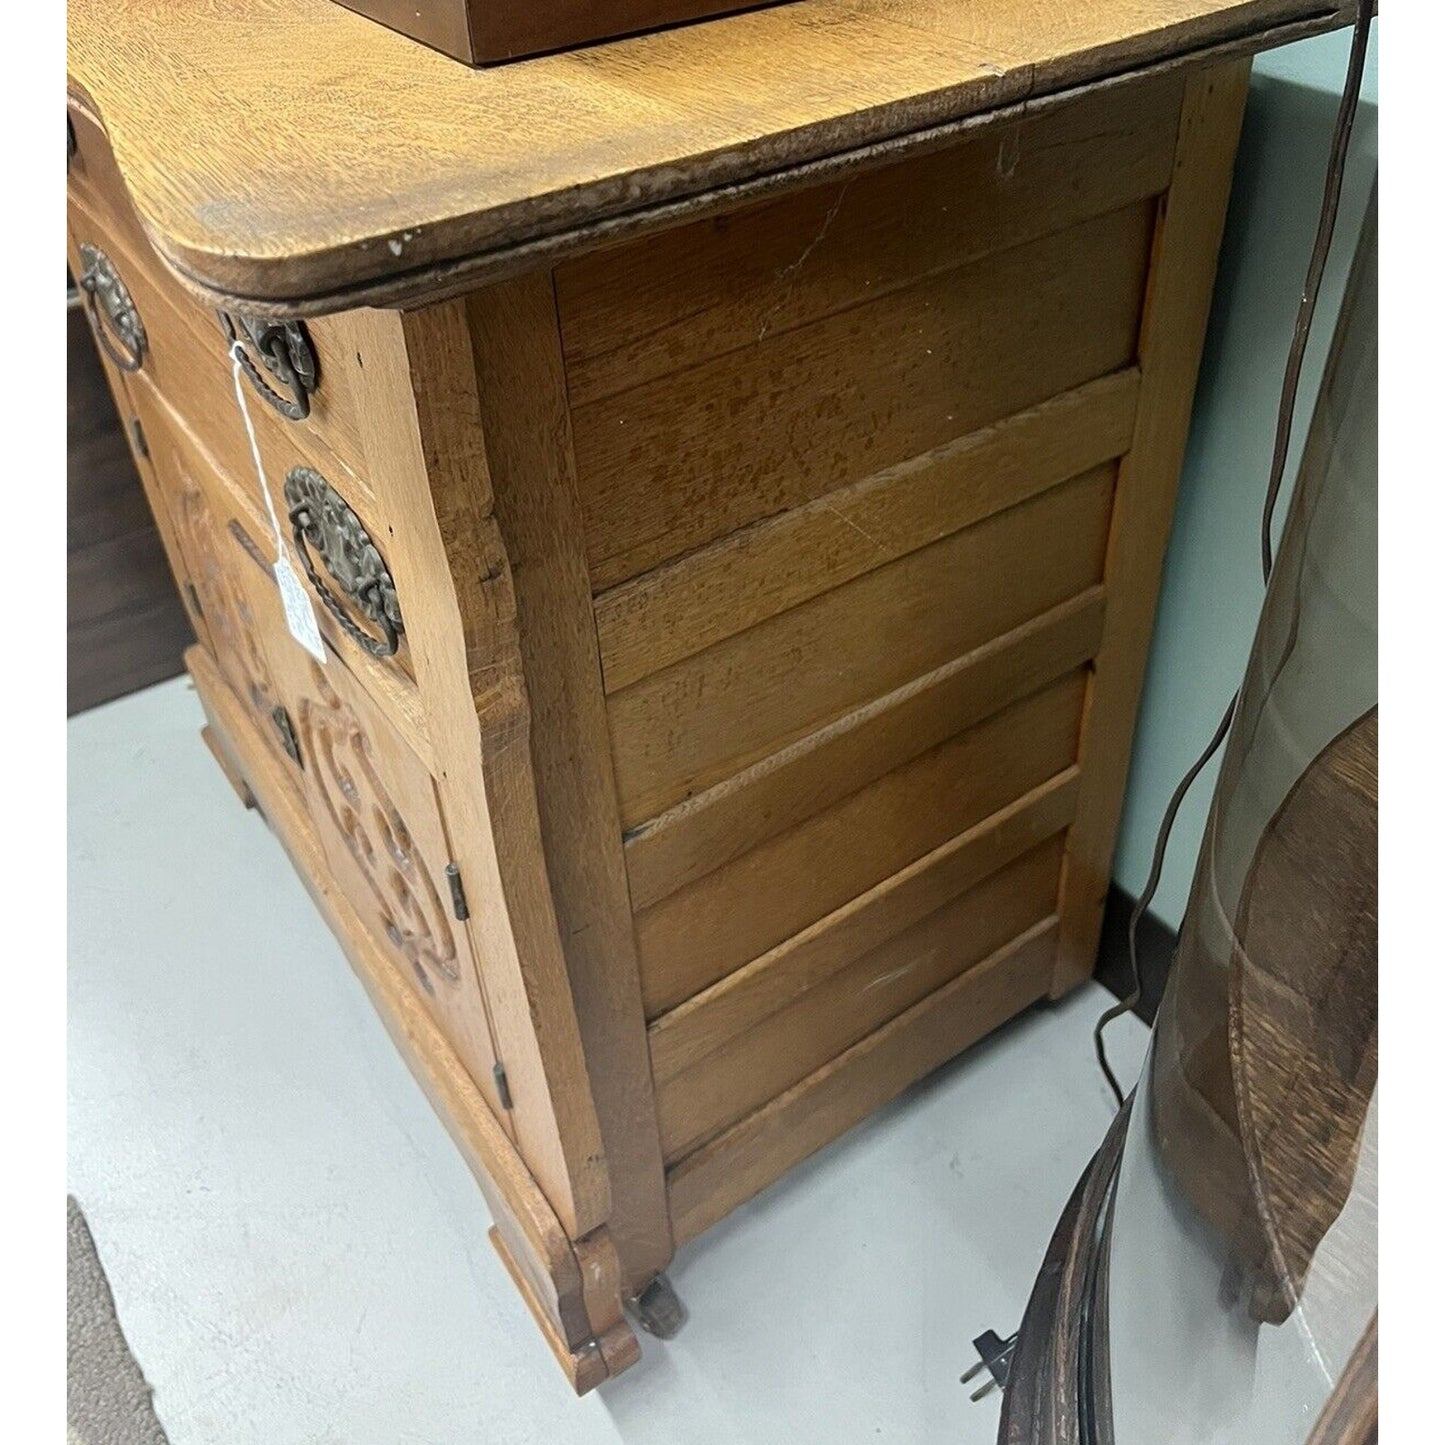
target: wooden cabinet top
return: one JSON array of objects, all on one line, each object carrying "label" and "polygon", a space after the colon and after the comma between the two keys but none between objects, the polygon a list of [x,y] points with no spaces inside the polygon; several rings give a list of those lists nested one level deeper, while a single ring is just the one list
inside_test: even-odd
[{"label": "wooden cabinet top", "polygon": [[193,288],[219,303],[305,313],[439,296],[582,247],[876,161],[1073,91],[1146,70],[1259,49],[1351,22],[1356,0],[803,0],[634,39],[475,71],[327,0],[253,0],[241,7],[196,0],[70,0],[68,62],[70,98],[104,124],[126,187],[157,249]]}]

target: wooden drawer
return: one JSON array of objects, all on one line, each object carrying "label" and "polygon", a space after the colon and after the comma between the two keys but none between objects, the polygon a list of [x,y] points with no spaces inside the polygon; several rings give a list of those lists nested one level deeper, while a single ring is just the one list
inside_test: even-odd
[{"label": "wooden drawer", "polygon": [[[173,495],[191,485],[190,478],[205,475],[218,509],[225,512],[224,526],[235,536],[245,536],[252,560],[268,579],[277,552],[271,521],[259,492],[259,482],[249,488],[241,484],[207,450],[144,377],[131,378],[129,388],[159,485],[174,511]],[[363,650],[310,588],[319,628],[331,652],[349,664],[386,716],[423,758],[431,758],[430,737],[417,687],[411,673],[410,649],[403,633],[397,655],[378,659]],[[268,428],[263,446],[267,481],[277,513],[286,528],[290,559],[297,566],[297,553],[285,522],[287,507],[283,483],[290,465],[305,465],[286,447],[286,435]],[[318,575],[334,596],[342,590],[317,558]],[[364,523],[369,531],[381,528],[370,505]],[[371,620],[360,616],[357,625],[369,630]]]},{"label": "wooden drawer", "polygon": [[[156,254],[122,186],[104,134],[83,111],[72,105],[68,115],[77,141],[69,172],[71,263],[77,280],[85,269],[77,250],[82,243],[100,247],[110,259],[132,296],[145,328],[147,346],[141,370],[213,450],[230,464],[246,455],[245,436],[233,403],[224,404],[233,389],[228,344],[217,312],[188,292]],[[247,383],[254,419],[291,431],[291,445],[313,457],[322,471],[344,469],[364,480],[366,473],[357,406],[357,354],[350,319],[345,315],[305,322],[305,331],[317,363],[318,389],[310,396],[311,414],[298,422],[282,417]],[[233,468],[237,478],[249,475],[249,463]]]},{"label": "wooden drawer", "polygon": [[[85,267],[82,245],[99,246],[127,289],[145,331],[145,347],[137,375],[153,385],[222,464],[237,484],[255,493],[257,485],[244,423],[236,404],[228,344],[217,319],[183,290],[150,249],[136,251],[131,238],[116,229],[108,215],[92,211],[86,203],[73,200],[70,207],[71,265],[79,271]],[[288,451],[329,475],[345,475],[351,492],[371,495],[357,441],[347,439],[318,404],[311,420],[291,422],[266,403],[249,383],[243,382],[250,412],[263,452]],[[345,366],[335,361],[326,381]]]}]

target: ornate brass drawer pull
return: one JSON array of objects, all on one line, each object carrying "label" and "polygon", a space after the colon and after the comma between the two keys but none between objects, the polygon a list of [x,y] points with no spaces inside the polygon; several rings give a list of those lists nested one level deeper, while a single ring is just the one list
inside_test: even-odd
[{"label": "ornate brass drawer pull", "polygon": [[83,242],[80,247],[83,269],[78,284],[102,349],[117,367],[128,372],[137,372],[142,365],[146,343],[145,329],[129,292],[108,256],[99,247]]},{"label": "ornate brass drawer pull", "polygon": [[[229,347],[241,342],[240,360],[242,368],[255,390],[276,410],[294,422],[309,417],[312,396],[319,386],[319,366],[305,325],[298,321],[277,321],[221,311],[217,313]],[[268,383],[266,373],[280,383],[284,393]],[[252,358],[252,352],[259,356],[265,375]]]},{"label": "ornate brass drawer pull", "polygon": [[[302,465],[289,470],[283,487],[295,543],[307,577],[325,606],[349,636],[374,657],[384,657],[396,653],[404,627],[392,579],[383,560],[358,516],[317,471]],[[368,634],[353,618],[349,609],[337,598],[317,572],[313,552],[355,608],[382,631],[381,639]]]}]

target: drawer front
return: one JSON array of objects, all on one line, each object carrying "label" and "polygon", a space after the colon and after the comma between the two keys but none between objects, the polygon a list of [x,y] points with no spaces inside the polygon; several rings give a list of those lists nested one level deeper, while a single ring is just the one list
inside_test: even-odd
[{"label": "drawer front", "polygon": [[[147,345],[141,371],[149,375],[197,433],[207,437],[210,425],[231,421],[231,413],[220,413],[215,403],[219,387],[232,388],[228,337],[219,314],[187,291],[155,253],[125,192],[103,133],[83,112],[72,106],[69,114],[77,145],[68,170],[74,271],[78,281],[86,267],[77,254],[80,245],[98,246],[110,259],[134,297],[145,326]],[[303,322],[295,375],[314,381],[314,390],[300,390],[309,414],[299,421],[286,418],[262,396],[261,383],[280,401],[295,406],[296,389],[254,345],[244,327],[233,316],[230,329],[241,339],[257,379],[246,384],[256,411],[293,430],[293,444],[364,476],[356,393],[358,359],[346,316]],[[237,426],[236,439],[245,443]]]},{"label": "drawer front", "polygon": [[168,426],[141,388],[132,389],[147,440],[148,459],[184,575],[182,583],[200,638],[284,774],[297,784],[299,767],[278,710],[283,707],[272,671],[265,634],[274,624],[268,592],[275,592],[264,554],[256,544],[254,523],[199,453],[181,443],[179,430]]},{"label": "drawer front", "polygon": [[[355,577],[344,568],[341,582],[327,568],[323,547],[307,548],[318,582],[334,599],[341,617],[330,611],[305,573],[289,519],[286,480],[296,467],[320,477],[272,428],[264,430],[262,445],[268,487],[288,543],[288,555],[311,596],[320,632],[334,653],[348,662],[376,702],[423,758],[431,759],[430,740],[417,687],[411,673],[410,650],[404,632],[397,634],[397,652],[389,656],[375,656],[358,643],[356,635],[373,638],[385,637],[369,616],[352,604],[345,582]],[[145,377],[132,377],[128,386],[158,480],[168,498],[183,476],[205,474],[229,511],[229,519],[244,529],[266,576],[276,557],[276,542],[258,481],[248,488],[235,478],[196,437]],[[356,525],[369,536],[383,532],[372,506],[366,505],[364,522],[358,513]],[[350,502],[337,491],[338,504],[350,511]],[[229,394],[218,399],[221,406],[235,406]]]},{"label": "drawer front", "polygon": [[[134,373],[154,386],[239,483],[254,490],[256,486],[245,427],[236,404],[228,341],[217,316],[187,294],[164,269],[152,250],[136,251],[132,238],[116,228],[108,216],[92,211],[86,203],[72,199],[69,219],[71,268],[79,284],[87,269],[100,265],[119,279],[143,328],[144,344],[134,364]],[[321,471],[347,474],[351,491],[369,491],[358,445],[339,446],[344,440],[318,402],[313,420],[294,423],[269,406],[249,383],[242,381],[250,413],[263,450],[285,449],[305,457]],[[113,331],[103,306],[88,305],[93,325],[99,328],[102,350],[108,352]]]}]

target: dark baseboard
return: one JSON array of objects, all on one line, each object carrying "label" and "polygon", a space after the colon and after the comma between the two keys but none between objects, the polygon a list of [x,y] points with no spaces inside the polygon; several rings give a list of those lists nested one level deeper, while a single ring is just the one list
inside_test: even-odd
[{"label": "dark baseboard", "polygon": [[[1095,977],[1121,999],[1127,996],[1132,987],[1128,948],[1128,925],[1136,900],[1117,885],[1111,885],[1107,899]],[[1178,941],[1177,933],[1152,913],[1146,913],[1141,919],[1138,931],[1138,951],[1143,995],[1133,1011],[1146,1022],[1153,1023]]]}]

